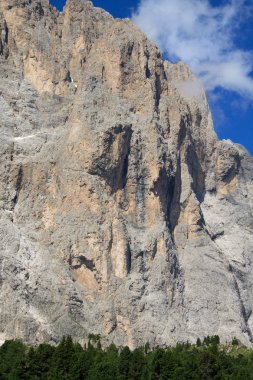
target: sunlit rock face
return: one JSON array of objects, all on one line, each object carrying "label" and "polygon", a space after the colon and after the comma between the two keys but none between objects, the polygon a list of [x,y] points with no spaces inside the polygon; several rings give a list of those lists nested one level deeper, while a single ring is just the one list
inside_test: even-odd
[{"label": "sunlit rock face", "polygon": [[163,60],[160,52],[131,21],[114,19],[106,12],[93,6],[90,1],[70,0],[60,14],[45,0],[0,0],[0,141],[0,287],[0,339],[21,338],[30,343],[43,342],[57,342],[62,335],[71,335],[82,343],[90,333],[101,334],[103,344],[112,342],[133,347],[149,341],[151,345],[173,344],[178,341],[195,341],[197,337],[217,334],[224,341],[236,337],[249,346],[252,340],[253,230],[253,160],[244,148],[229,141],[217,141],[204,91],[186,65],[181,62],[175,65]]}]

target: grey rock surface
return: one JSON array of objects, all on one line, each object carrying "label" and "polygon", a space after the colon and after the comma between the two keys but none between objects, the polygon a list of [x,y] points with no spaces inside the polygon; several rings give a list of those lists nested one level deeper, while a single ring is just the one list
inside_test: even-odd
[{"label": "grey rock surface", "polygon": [[113,341],[118,345],[127,344],[132,348],[149,341],[151,345],[164,345],[218,334],[224,342],[236,337],[247,345],[252,345],[253,227],[253,159],[244,148],[229,141],[218,141],[204,91],[198,81],[184,63],[172,64],[163,60],[160,52],[130,20],[113,19],[108,13],[83,0],[69,0],[62,13],[58,13],[46,0],[0,0],[0,269],[0,340],[20,338],[29,343],[57,342],[62,335],[71,335],[82,343],[90,333],[101,334],[104,345]]}]

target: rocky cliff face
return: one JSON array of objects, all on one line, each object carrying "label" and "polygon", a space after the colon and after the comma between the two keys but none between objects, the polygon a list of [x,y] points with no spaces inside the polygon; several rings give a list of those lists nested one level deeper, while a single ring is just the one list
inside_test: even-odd
[{"label": "rocky cliff face", "polygon": [[114,19],[106,12],[83,0],[69,0],[63,12],[59,13],[49,5],[48,0],[0,0],[0,174],[0,339],[21,338],[29,342],[56,341],[65,333],[83,342],[89,333],[101,334],[103,341],[134,346],[149,342],[156,345],[172,344],[178,341],[195,341],[197,337],[218,334],[225,341],[235,336],[248,345],[252,343],[253,269],[253,160],[244,148],[229,141],[218,141],[213,129],[212,120],[205,95],[198,81],[183,63],[173,65],[163,60],[160,52],[131,21]]}]

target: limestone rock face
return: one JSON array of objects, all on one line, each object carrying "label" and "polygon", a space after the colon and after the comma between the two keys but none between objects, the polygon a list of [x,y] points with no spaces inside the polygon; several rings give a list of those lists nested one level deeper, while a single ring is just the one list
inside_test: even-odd
[{"label": "limestone rock face", "polygon": [[253,160],[244,148],[229,141],[218,141],[204,92],[199,83],[184,63],[174,65],[163,60],[160,52],[131,21],[114,19],[106,12],[83,0],[69,0],[63,12],[59,13],[45,0],[0,0],[0,238],[0,339],[21,338],[28,342],[57,342],[62,335],[71,335],[82,343],[90,333],[101,334],[103,342],[134,347],[148,341],[153,345],[173,344],[178,341],[195,341],[197,337],[218,334],[225,341],[235,336],[248,346],[252,343],[253,271]]}]

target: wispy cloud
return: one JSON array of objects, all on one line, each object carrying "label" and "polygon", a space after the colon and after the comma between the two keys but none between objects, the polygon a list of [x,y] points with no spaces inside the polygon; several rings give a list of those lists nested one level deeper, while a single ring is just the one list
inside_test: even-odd
[{"label": "wispy cloud", "polygon": [[240,49],[235,42],[238,33],[242,32],[243,24],[247,18],[251,17],[253,22],[252,4],[250,7],[246,0],[232,0],[223,2],[221,6],[212,6],[208,0],[141,0],[140,5],[133,15],[132,18],[151,39],[156,42],[171,60],[184,60],[190,67],[202,80],[207,90],[211,91],[220,87],[230,91],[234,91],[245,97],[253,97],[253,79],[251,74],[253,70],[253,52]]}]

